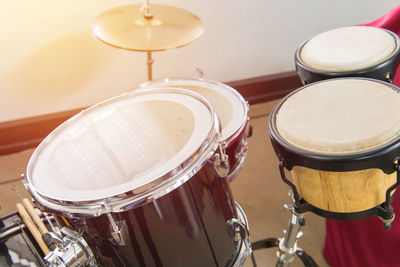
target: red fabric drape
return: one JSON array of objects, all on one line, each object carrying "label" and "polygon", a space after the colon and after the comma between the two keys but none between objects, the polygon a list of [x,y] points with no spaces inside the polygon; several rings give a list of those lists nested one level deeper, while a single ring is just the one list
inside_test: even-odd
[{"label": "red fabric drape", "polygon": [[[382,221],[376,216],[361,220],[349,221],[338,221],[326,219],[326,234],[323,254],[332,267],[363,267],[374,266],[372,267],[400,266],[400,191],[392,204],[396,213],[397,211],[397,217],[394,221],[390,230],[384,230]],[[400,35],[400,5],[378,19],[363,25],[384,28]],[[393,83],[400,87],[400,67],[394,77]]]}]

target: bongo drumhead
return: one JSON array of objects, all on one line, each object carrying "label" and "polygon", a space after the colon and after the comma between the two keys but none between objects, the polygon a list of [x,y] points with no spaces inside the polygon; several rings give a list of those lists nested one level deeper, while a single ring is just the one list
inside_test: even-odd
[{"label": "bongo drumhead", "polygon": [[358,78],[347,78],[343,79],[332,79],[305,86],[286,99],[276,114],[276,125],[279,135],[287,142],[295,147],[308,151],[326,154],[347,154],[367,151],[383,145],[399,137],[400,133],[400,94],[390,86],[377,81]]},{"label": "bongo drumhead", "polygon": [[149,82],[139,85],[146,88],[149,87],[174,87],[186,89],[196,92],[200,94],[210,101],[221,122],[222,132],[222,139],[225,140],[234,134],[244,126],[247,120],[247,114],[248,112],[246,103],[242,96],[229,86],[218,82],[200,79],[181,79],[177,78],[171,79],[167,78],[162,80]]},{"label": "bongo drumhead", "polygon": [[27,170],[28,181],[31,189],[47,198],[70,201],[89,201],[111,197],[141,187],[146,186],[157,179],[164,176],[179,166],[183,167],[191,160],[208,137],[214,128],[214,114],[207,101],[198,95],[183,93],[179,90],[171,91],[162,88],[161,91],[151,90],[122,95],[94,106],[80,113],[57,128],[36,149],[29,162]]},{"label": "bongo drumhead", "polygon": [[312,38],[305,43],[300,52],[300,57],[304,64],[315,69],[327,71],[349,71],[361,69],[376,65],[382,62],[391,56],[395,51],[398,45],[396,39],[387,31],[378,28],[363,26],[352,26],[334,29],[324,32]]}]

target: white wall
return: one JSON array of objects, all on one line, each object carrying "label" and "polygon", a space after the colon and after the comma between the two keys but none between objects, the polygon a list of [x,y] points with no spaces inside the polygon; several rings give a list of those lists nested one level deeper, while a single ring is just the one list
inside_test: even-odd
[{"label": "white wall", "polygon": [[[114,0],[1,0],[0,8],[0,122],[87,106],[108,98],[130,89],[147,79],[146,53],[126,51],[110,47],[97,40],[91,33],[91,24],[96,16],[107,9],[124,4],[143,3],[139,1]],[[179,6],[196,14],[202,19],[205,29],[204,33],[197,41],[183,48],[154,53],[153,75],[155,79],[167,77],[190,77],[197,76],[196,67],[202,68],[206,78],[221,81],[230,81],[286,71],[294,70],[293,55],[298,45],[311,35],[336,27],[364,23],[376,19],[398,4],[395,0],[378,1],[374,0],[340,0],[332,1],[310,0],[291,0],[283,1],[261,0],[204,0],[198,1],[176,0],[160,0],[156,3]]]}]

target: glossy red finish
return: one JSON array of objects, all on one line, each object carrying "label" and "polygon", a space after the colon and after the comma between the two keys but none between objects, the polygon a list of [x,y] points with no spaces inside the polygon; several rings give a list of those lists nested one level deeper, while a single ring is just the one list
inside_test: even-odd
[{"label": "glossy red finish", "polygon": [[212,163],[208,162],[204,167],[185,183],[166,195],[140,207],[129,210],[125,212],[111,214],[117,223],[121,221],[125,222],[128,233],[125,237],[125,245],[120,245],[112,239],[110,222],[106,215],[92,218],[76,218],[71,221],[75,228],[82,231],[85,238],[96,255],[100,263],[106,266],[223,266],[230,266],[238,255],[232,237],[228,235],[226,222],[233,218],[237,218],[237,213],[227,178],[221,178],[216,174]]},{"label": "glossy red finish", "polygon": [[230,168],[229,174],[228,175],[230,183],[238,174],[238,168],[241,168],[241,160],[243,160],[246,155],[247,147],[247,138],[249,135],[249,130],[248,126],[249,122],[247,121],[244,128],[241,131],[236,138],[230,141],[227,145],[225,153],[229,156],[228,157]]}]

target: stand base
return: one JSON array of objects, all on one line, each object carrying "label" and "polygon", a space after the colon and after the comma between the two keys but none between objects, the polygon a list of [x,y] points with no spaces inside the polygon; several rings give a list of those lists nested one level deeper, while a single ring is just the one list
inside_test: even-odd
[{"label": "stand base", "polygon": [[[260,249],[264,249],[276,247],[279,247],[280,240],[277,238],[269,238],[265,239],[254,242],[251,244],[253,252],[252,253],[252,258],[254,267],[256,267],[257,266],[255,261],[254,254],[253,256],[254,251]],[[318,267],[317,263],[315,262],[311,256],[307,254],[304,250],[300,249],[297,249],[295,253],[298,257],[303,263],[305,267]]]}]

